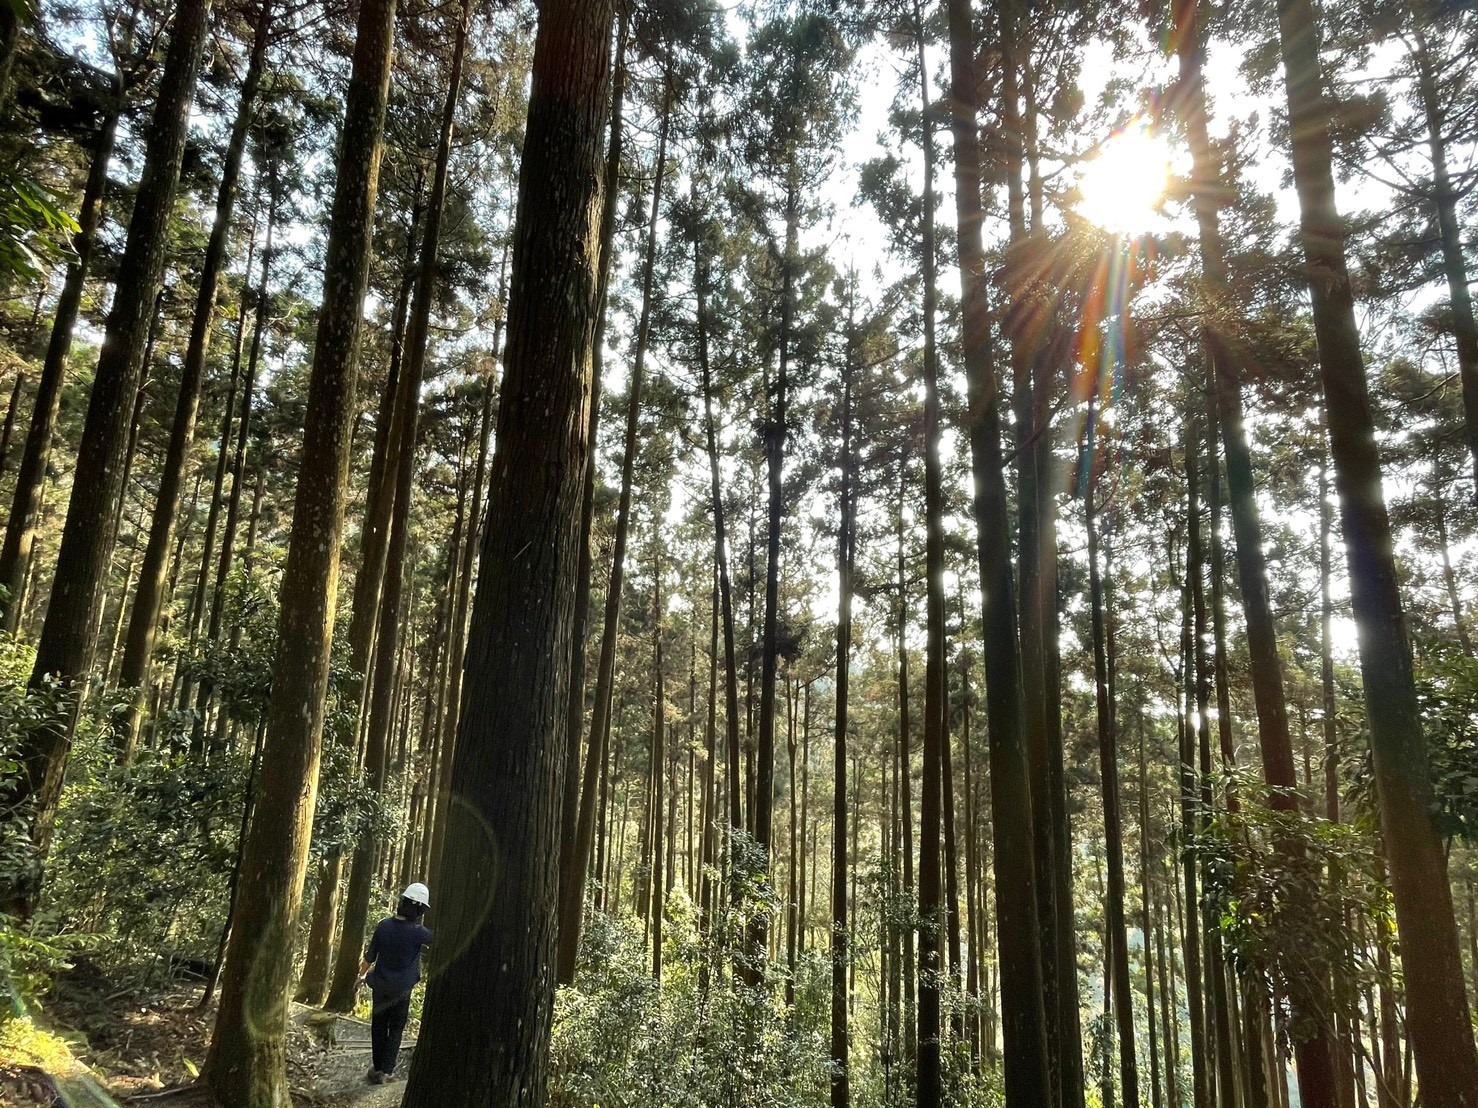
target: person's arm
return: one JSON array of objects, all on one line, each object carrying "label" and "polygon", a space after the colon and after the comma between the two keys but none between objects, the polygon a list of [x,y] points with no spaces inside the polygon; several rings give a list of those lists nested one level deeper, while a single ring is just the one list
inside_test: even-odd
[{"label": "person's arm", "polygon": [[377,927],[360,962],[359,971],[359,980],[364,981],[369,971],[373,968],[378,956],[378,948],[379,928]]}]

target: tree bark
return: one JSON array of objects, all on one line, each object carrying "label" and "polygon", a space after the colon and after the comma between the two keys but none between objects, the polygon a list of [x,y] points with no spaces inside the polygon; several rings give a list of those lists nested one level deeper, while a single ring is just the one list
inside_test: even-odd
[{"label": "tree bark", "polygon": [[204,256],[192,322],[182,367],[175,411],[127,634],[118,684],[121,689],[132,690],[133,702],[123,721],[122,742],[131,748],[146,704],[145,686],[156,641],[186,456],[194,436],[207,350],[215,320],[221,272],[225,263],[243,155],[261,81],[274,14],[271,0],[263,0],[257,13],[250,56],[224,158],[211,231]]},{"label": "tree bark", "polygon": [[226,956],[218,1014],[205,1069],[206,1079],[224,1108],[276,1108],[288,1100],[284,1043],[292,965],[289,956],[297,925],[317,788],[355,403],[358,340],[367,278],[393,39],[395,0],[364,0],[360,8],[325,258],[324,297],[318,323],[290,541],[281,584],[278,636],[261,766],[264,788],[254,813],[243,858],[240,905]]},{"label": "tree bark", "polygon": [[1317,16],[1310,0],[1282,0],[1277,10],[1291,126],[1294,179],[1300,203],[1301,228],[1351,586],[1383,835],[1400,933],[1407,994],[1407,1027],[1427,1108],[1469,1108],[1478,1101],[1478,1063],[1463,976],[1446,856],[1432,818],[1432,774],[1417,704],[1411,648],[1398,583],[1352,289],[1346,267],[1344,230],[1335,202],[1328,106],[1324,99]]},{"label": "tree bark", "polygon": [[[119,113],[113,106],[103,120],[95,139],[72,247],[76,257],[69,265],[56,307],[52,330],[37,388],[0,557],[0,586],[8,591],[0,599],[4,630],[14,634],[20,629],[27,580],[40,517],[42,493],[55,429],[67,360],[103,211],[108,168],[115,144]],[[120,82],[115,80],[113,94],[121,97]]]},{"label": "tree bark", "polygon": [[[93,633],[110,563],[114,536],[110,522],[123,493],[121,476],[131,404],[143,372],[143,355],[169,244],[168,228],[185,148],[188,118],[209,22],[210,0],[183,0],[176,9],[156,105],[146,138],[144,168],[118,273],[117,287],[91,392],[46,620],[40,637],[30,685],[38,690],[55,678],[74,702],[90,669],[94,651]],[[30,730],[15,755],[23,770],[0,794],[0,815],[20,821],[35,846],[37,863],[0,886],[0,905],[23,921],[30,918],[39,889],[40,863],[46,855],[70,745],[70,720]]]},{"label": "tree bark", "polygon": [[[560,960],[558,968],[560,984],[572,984],[579,942],[569,943],[565,937],[572,927],[577,940],[583,913],[590,849],[587,845],[583,866],[576,858],[584,804],[594,810],[603,751],[590,742],[583,772],[579,758],[586,706],[586,657],[589,635],[589,614],[593,560],[592,539],[598,439],[603,392],[605,335],[608,312],[608,293],[621,188],[621,164],[624,148],[624,109],[629,9],[623,5],[619,10],[608,144],[605,166],[597,284],[597,310],[592,349],[592,395],[587,431],[587,450],[589,458],[582,491],[580,553],[577,577],[570,684],[567,763],[565,768],[560,867]],[[593,837],[592,817],[586,816],[586,834]]]},{"label": "tree bark", "polygon": [[610,66],[610,0],[551,0],[540,9],[513,255],[507,353],[485,536],[467,656],[468,680],[452,773],[452,795],[442,872],[458,876],[441,884],[438,931],[440,974],[432,980],[404,1101],[406,1108],[479,1108],[491,1104],[532,1108],[544,1102],[555,978],[561,771],[565,761],[570,641],[584,470],[598,260],[601,146]]},{"label": "tree bark", "polygon": [[[365,740],[367,784],[375,794],[384,792],[388,769],[387,755],[393,716],[392,691],[401,630],[399,619],[415,469],[420,395],[425,373],[432,303],[436,291],[439,238],[448,185],[450,156],[470,18],[471,0],[461,0],[439,133],[433,182],[421,240],[414,296],[408,323],[404,357],[387,444],[387,477],[394,476],[393,513],[382,581],[373,677],[368,689],[369,709]],[[362,835],[353,852],[333,977],[326,1007],[346,1012],[354,1003],[362,942],[369,908],[373,866],[379,844],[371,835]]]},{"label": "tree bark", "polygon": [[595,776],[609,738],[616,644],[624,584],[626,547],[629,539],[632,492],[638,442],[640,410],[651,324],[654,293],[657,239],[671,115],[671,102],[664,100],[654,176],[652,203],[642,268],[642,306],[638,325],[629,390],[621,482],[611,570],[608,582],[589,743],[574,850],[568,882],[563,884],[559,932],[559,979],[573,981],[582,925],[585,888],[594,830]]},{"label": "tree bark", "polygon": [[926,623],[925,706],[919,864],[919,949],[917,1101],[919,1108],[938,1108],[943,1098],[941,996],[944,973],[941,961],[941,933],[944,925],[941,883],[942,803],[947,684],[945,648],[943,494],[938,353],[935,332],[937,289],[934,218],[934,169],[933,126],[921,4],[916,0],[914,10],[922,112],[924,183],[922,202],[922,245],[923,311]]},{"label": "tree bark", "polygon": [[1125,909],[1126,891],[1122,835],[1123,816],[1118,768],[1118,728],[1110,647],[1109,585],[1100,566],[1100,542],[1096,518],[1097,477],[1102,468],[1095,457],[1094,437],[1102,433],[1094,418],[1095,401],[1090,397],[1088,421],[1088,455],[1085,461],[1090,473],[1084,504],[1090,578],[1091,628],[1095,677],[1095,690],[1108,879],[1105,925],[1112,939],[1113,1012],[1118,1041],[1122,1098],[1132,1108],[1140,1104],[1133,1003],[1128,951],[1129,934]]},{"label": "tree bark", "polygon": [[982,586],[982,625],[984,629],[989,753],[994,841],[997,941],[1000,958],[1006,1108],[1039,1108],[1050,1103],[1045,1017],[1042,996],[1041,947],[1037,928],[1030,783],[1023,726],[1021,673],[1016,624],[1000,414],[982,242],[981,159],[977,122],[981,76],[976,63],[975,32],[968,0],[948,0],[952,127],[955,169],[956,235],[962,290],[962,348],[968,386],[967,436],[970,442],[977,555]]},{"label": "tree bark", "polygon": [[[251,418],[263,340],[271,307],[269,288],[274,235],[281,197],[275,170],[269,188],[268,218],[257,294],[256,313],[241,399],[241,410],[232,468],[232,490],[228,501],[204,641],[213,644],[219,641],[224,620],[227,585],[235,556],[236,537],[239,523]],[[210,682],[204,681],[198,690],[192,744],[198,752],[206,749],[205,730],[212,689]]]},{"label": "tree bark", "polygon": [[[853,568],[855,553],[855,508],[853,474],[853,379],[859,358],[854,306],[849,304],[846,355],[843,365],[842,434],[839,468],[840,487],[837,544],[838,601],[837,652],[835,685],[831,885],[830,957],[831,964],[830,1019],[830,1102],[833,1108],[850,1108],[850,1040],[847,998],[847,970],[849,965],[847,811],[847,770],[852,621]],[[856,293],[854,276],[848,290],[854,301]]]}]

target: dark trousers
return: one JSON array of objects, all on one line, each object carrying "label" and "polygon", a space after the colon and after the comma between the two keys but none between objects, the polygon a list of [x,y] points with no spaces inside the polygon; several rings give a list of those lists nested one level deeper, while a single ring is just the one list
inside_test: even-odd
[{"label": "dark trousers", "polygon": [[410,993],[374,991],[373,996],[371,1034],[373,1069],[388,1075],[395,1071],[404,1030],[408,1021],[410,1008]]}]

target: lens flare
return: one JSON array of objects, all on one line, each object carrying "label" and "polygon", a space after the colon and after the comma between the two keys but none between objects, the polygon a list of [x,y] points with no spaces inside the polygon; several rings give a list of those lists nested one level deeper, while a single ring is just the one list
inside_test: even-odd
[{"label": "lens flare", "polygon": [[1164,139],[1139,122],[1116,132],[1101,145],[1095,155],[1083,164],[1078,183],[1079,200],[1075,208],[1082,217],[1111,233],[1128,235],[1151,230],[1165,222],[1159,207],[1168,186],[1170,173],[1170,150]]}]

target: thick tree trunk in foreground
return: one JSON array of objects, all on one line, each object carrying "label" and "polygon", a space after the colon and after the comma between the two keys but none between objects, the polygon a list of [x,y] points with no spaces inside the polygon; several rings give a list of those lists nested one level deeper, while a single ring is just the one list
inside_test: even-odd
[{"label": "thick tree trunk in foreground", "polygon": [[561,980],[573,980],[583,917],[584,893],[593,837],[596,767],[602,762],[610,731],[616,645],[624,585],[626,549],[629,537],[634,466],[640,445],[638,437],[646,358],[650,336],[656,265],[656,247],[671,114],[670,105],[664,105],[655,169],[652,202],[642,269],[642,302],[630,380],[619,499],[611,570],[608,581],[589,744],[571,865],[561,890],[563,897],[559,931],[559,973]]},{"label": "thick tree trunk in foreground", "polygon": [[623,5],[618,23],[599,245],[596,321],[592,347],[592,392],[586,433],[588,462],[582,490],[580,552],[577,574],[567,729],[569,738],[565,774],[561,836],[560,873],[559,982],[567,985],[573,981],[594,830],[604,744],[597,744],[592,731],[583,770],[579,759],[586,704],[586,660],[593,561],[592,538],[597,451],[604,378],[604,347],[609,305],[608,291],[620,197],[621,163],[624,147],[624,109],[629,12]]},{"label": "thick tree trunk in foreground", "polygon": [[981,164],[977,121],[980,76],[975,61],[975,35],[968,0],[947,0],[958,249],[962,289],[962,350],[968,383],[967,427],[975,486],[973,502],[982,593],[994,844],[997,938],[1000,955],[1006,1108],[1040,1108],[1048,1103],[1049,1089],[1031,826],[1031,802],[1022,720],[1020,659],[1017,645],[999,397],[994,372],[984,253],[981,240]]},{"label": "thick tree trunk in foreground", "polygon": [[1323,94],[1317,15],[1310,0],[1284,0],[1277,9],[1291,125],[1294,178],[1300,202],[1301,226],[1351,588],[1383,835],[1400,935],[1407,996],[1407,1026],[1426,1108],[1469,1108],[1478,1103],[1478,1057],[1470,1020],[1446,857],[1432,817],[1432,773],[1417,705],[1412,654],[1398,583],[1366,377],[1345,254],[1344,231],[1335,200],[1327,106]]},{"label": "thick tree trunk in foreground", "polygon": [[544,1103],[555,979],[561,772],[566,757],[569,655],[584,472],[600,213],[601,148],[610,62],[610,0],[548,0],[540,10],[514,245],[507,353],[485,536],[467,655],[468,678],[454,761],[442,871],[457,878],[443,883],[437,913],[438,955],[404,1101],[405,1108],[533,1108]]},{"label": "thick tree trunk in foreground", "polygon": [[24,605],[25,587],[40,518],[42,492],[58,413],[61,390],[74,331],[103,210],[108,168],[114,148],[118,121],[117,110],[110,110],[96,137],[78,219],[78,231],[73,238],[74,260],[70,263],[56,307],[52,330],[37,388],[0,557],[0,584],[9,594],[0,597],[3,629],[13,634],[19,630]]},{"label": "thick tree trunk in foreground", "polygon": [[249,63],[240,91],[238,106],[225,153],[211,231],[204,256],[195,306],[179,383],[177,402],[126,638],[118,685],[134,691],[134,701],[123,723],[125,745],[131,745],[142,718],[145,701],[144,688],[154,650],[169,569],[169,559],[187,453],[193,440],[208,346],[215,319],[220,275],[225,263],[243,154],[260,84],[273,17],[271,0],[263,0],[257,16]]},{"label": "thick tree trunk in foreground", "polygon": [[[93,633],[110,562],[114,535],[111,522],[123,492],[122,472],[133,403],[143,371],[145,349],[169,243],[168,229],[186,143],[188,119],[209,22],[210,0],[183,0],[176,9],[157,101],[146,138],[144,166],[90,397],[46,620],[43,626],[30,683],[36,689],[53,678],[71,690],[74,701],[93,659]],[[23,770],[0,797],[0,815],[22,820],[37,848],[37,865],[0,890],[0,906],[25,920],[32,912],[67,759],[70,723],[32,729],[16,753]]]},{"label": "thick tree trunk in foreground", "polygon": [[360,9],[325,259],[324,298],[319,317],[290,543],[281,585],[278,642],[260,771],[263,784],[244,851],[238,911],[227,952],[217,1019],[205,1070],[206,1079],[224,1108],[275,1108],[287,1102],[284,1041],[295,938],[316,795],[356,391],[356,351],[367,277],[393,38],[395,0],[365,0]]}]

